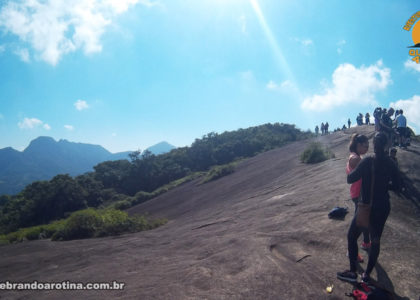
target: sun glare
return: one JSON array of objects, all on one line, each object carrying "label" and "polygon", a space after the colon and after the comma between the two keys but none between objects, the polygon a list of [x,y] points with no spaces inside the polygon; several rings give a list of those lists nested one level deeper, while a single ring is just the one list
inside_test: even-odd
[{"label": "sun glare", "polygon": [[289,80],[295,84],[296,84],[293,74],[283,54],[279,45],[266,20],[259,4],[258,0],[249,0],[261,26],[266,37],[271,47],[277,63],[280,69],[285,77],[284,80]]}]

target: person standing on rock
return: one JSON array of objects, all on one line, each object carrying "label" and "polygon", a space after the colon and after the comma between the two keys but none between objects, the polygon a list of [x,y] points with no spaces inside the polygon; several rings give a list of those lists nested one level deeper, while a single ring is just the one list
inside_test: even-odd
[{"label": "person standing on rock", "polygon": [[358,126],[361,126],[363,121],[362,120],[362,115],[360,112],[356,118],[356,121]]},{"label": "person standing on rock", "polygon": [[373,114],[375,123],[375,131],[379,131],[380,127],[380,120],[382,116],[382,109],[379,107],[378,107],[374,110]]},{"label": "person standing on rock", "polygon": [[349,117],[348,119],[348,126],[349,130],[351,126],[351,121]]},{"label": "person standing on rock", "polygon": [[397,127],[398,135],[399,133],[398,139],[399,143],[399,147],[406,147],[406,138],[407,122],[406,118],[403,114],[403,110],[401,109],[399,112],[399,114],[396,119]]},{"label": "person standing on rock", "polygon": [[318,125],[316,125],[315,130],[316,135],[317,137],[319,133],[319,129]]},{"label": "person standing on rock", "polygon": [[325,131],[325,126],[323,122],[321,124],[321,135],[324,135]]},{"label": "person standing on rock", "polygon": [[366,125],[370,125],[370,114],[367,112],[365,115],[365,121]]},{"label": "person standing on rock", "polygon": [[[354,133],[351,137],[350,143],[349,147],[350,155],[348,159],[346,169],[346,173],[349,174],[357,167],[361,160],[361,155],[366,154],[369,148],[369,143],[368,138],[364,135],[359,135],[358,133]],[[360,194],[362,183],[362,179],[360,179],[353,183],[350,188],[350,195],[355,205],[355,214],[356,214],[358,202],[360,201]],[[370,240],[369,233],[368,229],[362,229],[363,237],[363,242],[361,245],[361,249],[368,251],[371,245]],[[363,258],[357,253],[357,259],[359,262],[363,262]]]},{"label": "person standing on rock", "polygon": [[390,117],[394,114],[394,110],[393,108],[389,108],[389,109],[385,114],[384,112],[380,121],[380,132],[384,133],[386,135],[388,143],[386,146],[385,150],[387,155],[389,155],[389,150],[391,146],[393,139],[393,132],[394,134],[393,123]]},{"label": "person standing on rock", "polygon": [[[384,133],[380,132],[374,136],[374,157],[365,157],[347,177],[347,183],[353,183],[362,178],[362,188],[361,186],[362,200],[365,203],[370,203],[371,207],[369,222],[369,229],[371,240],[371,247],[367,267],[365,271],[362,275],[362,281],[369,282],[371,273],[377,261],[380,250],[380,240],[387,219],[390,212],[390,203],[388,191],[391,181],[393,190],[399,190],[400,186],[399,173],[396,165],[389,156],[385,154],[385,148],[388,142],[387,137]],[[356,216],[352,221],[347,235],[350,269],[343,272],[338,272],[336,277],[342,280],[350,282],[357,282],[357,255],[358,251],[357,240],[361,233],[361,229],[356,224]]]}]

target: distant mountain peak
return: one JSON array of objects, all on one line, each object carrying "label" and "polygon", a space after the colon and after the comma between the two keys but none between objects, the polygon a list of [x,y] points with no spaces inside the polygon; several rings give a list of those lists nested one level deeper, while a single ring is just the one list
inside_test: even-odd
[{"label": "distant mountain peak", "polygon": [[71,142],[64,139],[57,141],[54,138],[46,136],[40,136],[31,141],[26,149],[22,152],[13,149],[9,147],[0,150],[0,195],[5,193],[12,194],[19,192],[26,185],[36,180],[48,180],[58,174],[69,174],[73,176],[92,171],[94,166],[104,161],[113,160],[128,159],[128,153],[113,154],[101,146],[92,144]]},{"label": "distant mountain peak", "polygon": [[1,149],[0,150],[1,151],[10,152],[17,151],[17,150],[11,147],[6,147]]},{"label": "distant mountain peak", "polygon": [[35,150],[41,149],[46,147],[50,147],[56,144],[57,143],[52,137],[44,136],[40,136],[35,139],[31,141],[27,148],[25,148],[24,152],[29,152]]},{"label": "distant mountain peak", "polygon": [[47,136],[40,136],[38,137],[33,140],[32,141],[32,142],[37,141],[54,141],[55,143],[55,139],[51,137]]},{"label": "distant mountain peak", "polygon": [[148,147],[145,151],[147,150],[151,152],[156,155],[157,155],[169,152],[173,149],[177,148],[165,141],[162,141],[152,146]]}]

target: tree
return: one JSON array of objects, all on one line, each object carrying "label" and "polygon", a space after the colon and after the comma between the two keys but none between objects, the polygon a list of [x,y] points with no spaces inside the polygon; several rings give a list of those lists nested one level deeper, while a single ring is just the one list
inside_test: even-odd
[{"label": "tree", "polygon": [[113,188],[118,191],[121,191],[121,187],[122,183],[128,175],[131,167],[131,163],[126,160],[120,160],[116,161],[107,161],[99,164],[94,167],[95,172],[94,175],[95,180],[100,181],[105,188]]},{"label": "tree", "polygon": [[92,173],[87,173],[83,175],[76,177],[76,182],[82,187],[84,196],[86,200],[88,208],[89,207],[97,207],[101,204],[103,203],[103,198],[102,191],[104,188],[104,184],[103,186],[102,182],[96,180],[94,176],[94,175],[93,171]]},{"label": "tree", "polygon": [[139,148],[139,150],[132,152],[128,155],[132,163],[134,163],[139,160],[140,160],[141,151]]}]

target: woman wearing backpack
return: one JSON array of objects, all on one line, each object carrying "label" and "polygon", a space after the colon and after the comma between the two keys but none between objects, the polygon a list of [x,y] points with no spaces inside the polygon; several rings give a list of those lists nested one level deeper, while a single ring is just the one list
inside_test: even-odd
[{"label": "woman wearing backpack", "polygon": [[[376,264],[380,250],[380,240],[384,227],[386,221],[390,212],[390,204],[388,191],[390,180],[392,183],[392,189],[399,190],[398,170],[394,162],[385,153],[385,148],[388,142],[386,135],[381,132],[375,135],[374,142],[374,157],[365,157],[347,177],[347,183],[353,183],[362,178],[362,184],[361,190],[363,203],[370,204],[369,230],[371,239],[371,249],[369,253],[369,258],[366,270],[362,275],[362,280],[366,282],[370,280],[370,274]],[[347,235],[350,267],[350,270],[336,273],[338,278],[346,281],[353,282],[357,282],[357,251],[358,253],[357,239],[361,233],[361,228],[356,225],[356,216],[352,221]]]},{"label": "woman wearing backpack", "polygon": [[[346,169],[346,173],[349,174],[355,169],[362,159],[361,160],[361,156],[367,153],[369,147],[369,143],[368,138],[364,135],[359,135],[358,133],[354,133],[351,137],[350,143],[349,147],[350,155],[348,159]],[[357,211],[357,205],[360,200],[360,194],[362,183],[362,178],[351,184],[350,191],[350,195],[355,205],[355,215]],[[360,247],[365,250],[369,250],[371,243],[370,244],[369,232],[367,228],[362,230],[363,236],[363,242]],[[357,253],[357,258],[358,262],[363,262],[363,258]]]}]

